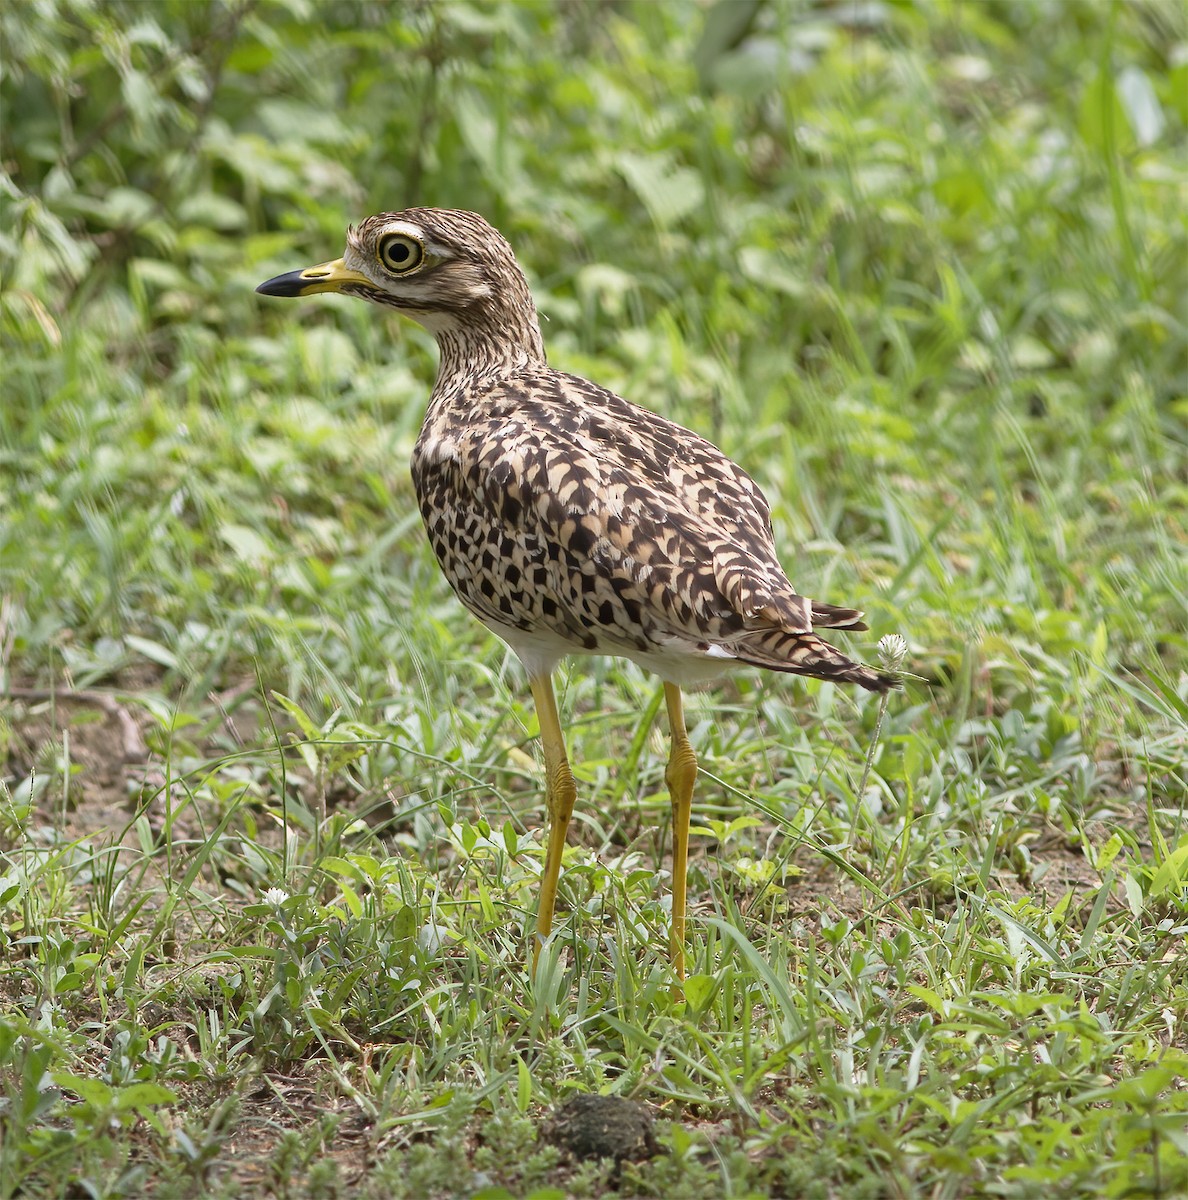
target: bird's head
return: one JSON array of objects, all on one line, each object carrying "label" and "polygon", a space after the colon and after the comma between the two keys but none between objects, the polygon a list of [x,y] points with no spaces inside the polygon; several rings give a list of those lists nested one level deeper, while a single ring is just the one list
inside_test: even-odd
[{"label": "bird's head", "polygon": [[514,348],[517,342],[543,360],[538,318],[529,287],[508,242],[481,215],[459,210],[413,208],[375,215],[348,229],[345,252],[341,258],[274,277],[258,286],[255,291],[270,296],[295,297],[330,292],[354,295],[398,310],[433,332],[444,345],[462,335],[474,340],[495,337]]}]

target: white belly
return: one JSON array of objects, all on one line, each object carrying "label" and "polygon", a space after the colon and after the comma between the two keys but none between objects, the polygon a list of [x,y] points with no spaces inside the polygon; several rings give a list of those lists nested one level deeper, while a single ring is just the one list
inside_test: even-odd
[{"label": "white belly", "polygon": [[648,671],[677,686],[687,686],[715,679],[739,666],[737,659],[727,651],[715,645],[703,651],[688,643],[673,642],[669,647],[657,646],[654,650],[643,651],[633,648],[614,649],[606,647],[587,650],[556,634],[546,631],[526,631],[485,619],[484,623],[516,653],[530,678],[550,673],[564,657],[575,654],[586,656],[597,654],[627,658]]}]

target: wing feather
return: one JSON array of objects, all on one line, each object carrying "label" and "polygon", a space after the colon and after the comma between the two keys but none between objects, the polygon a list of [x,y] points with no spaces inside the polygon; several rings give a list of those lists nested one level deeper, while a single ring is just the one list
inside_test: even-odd
[{"label": "wing feather", "polygon": [[432,406],[414,456],[414,473],[429,534],[447,575],[465,604],[483,620],[536,632],[544,630],[583,648],[615,653],[686,648],[689,654],[726,654],[757,665],[881,686],[877,673],[858,667],[812,634],[813,626],[864,629],[859,611],[814,602],[796,593],[777,557],[768,502],[756,482],[709,441],[582,379],[543,369],[539,374],[498,382],[456,400],[467,412],[439,414],[450,436],[436,435]]}]

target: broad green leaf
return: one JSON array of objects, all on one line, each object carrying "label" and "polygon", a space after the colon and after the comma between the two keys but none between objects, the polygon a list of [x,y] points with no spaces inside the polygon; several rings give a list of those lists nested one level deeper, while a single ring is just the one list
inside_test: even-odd
[{"label": "broad green leaf", "polygon": [[689,168],[674,166],[668,156],[659,154],[645,155],[633,152],[621,152],[616,159],[616,165],[658,227],[664,230],[675,224],[701,206],[704,200],[704,190],[700,177]]}]

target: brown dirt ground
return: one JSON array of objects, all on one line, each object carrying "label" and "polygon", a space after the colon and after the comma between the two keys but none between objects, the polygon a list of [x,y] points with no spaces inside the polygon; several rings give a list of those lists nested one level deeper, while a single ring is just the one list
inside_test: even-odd
[{"label": "brown dirt ground", "polygon": [[[159,792],[165,780],[147,746],[149,718],[124,692],[14,690],[0,698],[0,747],[4,780],[11,789],[34,772],[50,776],[52,785],[40,799],[41,818],[67,840],[91,839],[138,849],[131,823],[147,797]],[[277,1145],[289,1131],[320,1140],[319,1120],[337,1115],[338,1126],[318,1156],[336,1161],[341,1183],[348,1187],[363,1178],[380,1149],[365,1114],[327,1085],[323,1064],[311,1063],[308,1072],[262,1077],[252,1086],[239,1085],[230,1129],[209,1166],[216,1175],[234,1178],[244,1194],[265,1195],[273,1191]],[[815,934],[823,916],[845,916],[856,922],[870,918],[871,895],[819,858],[803,852],[796,857],[802,869],[785,891],[788,915]],[[1004,871],[993,884],[1014,898],[1037,892],[1041,898],[1056,899],[1070,891],[1089,903],[1100,880],[1080,850],[1053,830],[1030,844],[1033,886]],[[222,1096],[208,1083],[182,1087],[189,1102],[178,1109],[207,1108],[214,1108],[233,1088],[230,1082]],[[237,738],[254,723],[250,716],[239,718],[244,728],[238,729],[219,698],[213,698],[226,717],[226,729]],[[222,699],[236,700],[251,688],[245,684]],[[1135,833],[1146,835],[1142,816],[1136,820]],[[911,904],[910,895],[894,903]],[[151,804],[145,810],[154,825]],[[173,831],[188,837],[184,826]]]}]

